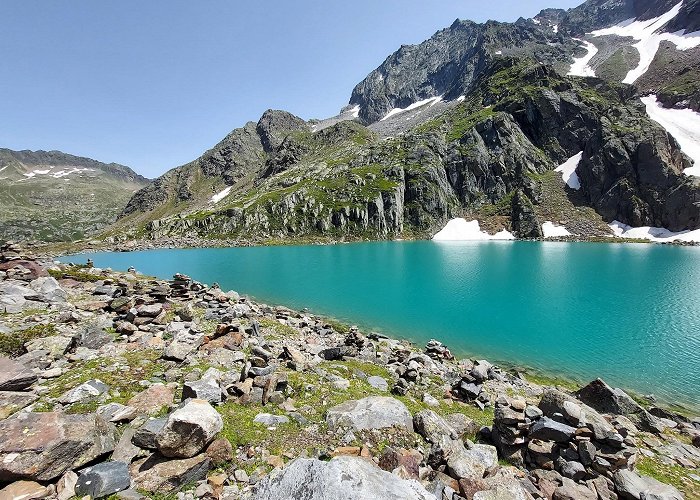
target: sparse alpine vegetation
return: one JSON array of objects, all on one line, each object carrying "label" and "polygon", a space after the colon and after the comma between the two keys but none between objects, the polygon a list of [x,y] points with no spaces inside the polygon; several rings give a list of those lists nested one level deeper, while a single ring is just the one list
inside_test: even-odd
[{"label": "sparse alpine vegetation", "polygon": [[33,240],[43,242],[59,242],[79,240],[93,235],[112,223],[134,193],[147,184],[148,180],[122,165],[108,164],[55,151],[14,151],[0,148],[0,240]]},{"label": "sparse alpine vegetation", "polygon": [[[406,499],[520,497],[564,498],[633,497],[696,498],[698,493],[700,423],[690,407],[679,413],[635,399],[597,379],[584,386],[542,374],[502,368],[485,360],[455,359],[448,347],[433,339],[423,348],[304,312],[258,303],[231,291],[202,285],[179,273],[167,282],[136,273],[42,263],[15,246],[0,248],[0,264],[13,264],[0,277],[2,302],[19,306],[0,318],[0,433],[0,496],[14,497],[173,498],[264,499],[294,497],[327,498],[352,479],[357,485],[352,498],[372,498],[379,490]],[[36,288],[47,292],[23,302],[18,297]],[[74,280],[80,272],[96,279]],[[42,276],[49,270],[60,279]]]}]

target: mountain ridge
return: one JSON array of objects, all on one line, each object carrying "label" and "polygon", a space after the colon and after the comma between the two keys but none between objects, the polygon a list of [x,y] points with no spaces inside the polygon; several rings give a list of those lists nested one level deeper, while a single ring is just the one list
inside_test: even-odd
[{"label": "mountain ridge", "polygon": [[126,166],[115,163],[107,163],[58,151],[28,150],[15,151],[0,147],[0,199],[2,205],[0,238],[9,240],[20,239],[38,239],[44,241],[60,241],[80,239],[98,232],[113,222],[135,191],[147,185],[150,181]]}]

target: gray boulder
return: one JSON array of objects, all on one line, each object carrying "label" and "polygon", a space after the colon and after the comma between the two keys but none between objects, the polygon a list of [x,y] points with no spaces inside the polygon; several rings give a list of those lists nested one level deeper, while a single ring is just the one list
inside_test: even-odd
[{"label": "gray boulder", "polygon": [[38,293],[41,299],[46,302],[57,303],[65,302],[68,295],[66,291],[62,289],[56,279],[52,277],[40,277],[30,283],[29,287]]},{"label": "gray boulder", "polygon": [[388,391],[388,384],[386,380],[382,377],[378,376],[371,376],[367,378],[368,384],[376,389],[383,391]]},{"label": "gray boulder", "polygon": [[564,477],[569,478],[575,481],[582,479],[586,474],[586,470],[584,466],[580,463],[576,461],[563,461],[559,469],[559,471]]},{"label": "gray boulder", "polygon": [[260,413],[255,416],[253,421],[264,425],[270,427],[277,426],[289,422],[289,418],[285,416],[274,415],[267,413]]},{"label": "gray boulder", "polygon": [[118,492],[129,488],[131,484],[131,479],[127,464],[123,462],[113,461],[115,462],[105,462],[85,469],[81,471],[75,487],[75,492],[77,496],[84,496],[88,495],[92,498],[103,498]]},{"label": "gray boulder", "polygon": [[575,428],[553,420],[547,417],[543,417],[534,423],[529,434],[530,439],[538,439],[544,441],[567,442],[574,436],[576,430]]},{"label": "gray boulder", "polygon": [[634,472],[626,469],[622,469],[614,473],[613,478],[616,490],[621,498],[627,500],[683,500],[683,495],[674,487],[647,476],[641,476]]},{"label": "gray boulder", "polygon": [[157,449],[156,437],[164,427],[168,420],[167,416],[162,418],[150,419],[144,423],[141,427],[136,430],[132,439],[132,443],[140,448],[147,449]]},{"label": "gray boulder", "polygon": [[203,334],[189,330],[177,330],[173,341],[169,344],[164,353],[163,358],[178,361],[184,361],[190,353],[194,352],[202,343],[204,338]]},{"label": "gray boulder", "polygon": [[[598,495],[590,489],[581,484],[578,484],[572,480],[566,477],[562,479],[562,484],[554,490],[553,500],[598,500]],[[599,498],[612,498],[608,497],[602,496]]]},{"label": "gray boulder", "polygon": [[435,497],[431,494],[416,480],[404,480],[375,466],[362,458],[344,456],[334,458],[329,463],[313,459],[296,459],[285,467],[274,471],[257,485],[254,491],[244,498],[248,500],[264,500],[276,498],[296,498],[308,500],[362,500],[373,499],[396,500],[435,500]]},{"label": "gray boulder", "polygon": [[0,357],[0,391],[20,391],[25,389],[32,385],[38,379],[37,375],[22,364],[18,362],[5,357]]},{"label": "gray boulder", "polygon": [[459,437],[458,432],[441,417],[431,410],[424,410],[413,416],[413,422],[415,431],[426,439],[430,443],[435,444],[446,438],[453,440]]},{"label": "gray boulder", "polygon": [[583,402],[600,412],[618,415],[623,415],[630,419],[635,425],[646,431],[658,433],[662,432],[667,426],[662,420],[652,415],[621,389],[617,388],[612,388],[601,379],[596,379],[578,391],[576,395]]},{"label": "gray boulder", "polygon": [[185,383],[183,387],[182,398],[183,401],[187,399],[199,399],[207,401],[211,403],[220,403],[222,400],[222,392],[220,387],[216,380],[212,378],[203,378],[203,379]]},{"label": "gray boulder", "polygon": [[99,396],[109,390],[108,386],[98,379],[94,379],[86,382],[68,391],[59,397],[58,401],[64,404],[71,404],[85,401]]},{"label": "gray boulder", "polygon": [[555,389],[546,389],[540,401],[539,408],[545,416],[551,417],[556,413],[569,417],[576,406],[580,409],[577,415],[578,422],[571,422],[572,425],[595,424],[600,426],[614,433],[614,429],[607,420],[594,409],[578,400],[562,392]]},{"label": "gray boulder", "polygon": [[25,347],[28,352],[32,352],[37,350],[46,351],[53,360],[58,359],[66,353],[73,342],[73,338],[57,335],[48,337],[34,339],[26,343]]},{"label": "gray boulder", "polygon": [[161,454],[167,457],[189,458],[201,452],[223,427],[223,420],[219,414],[207,401],[195,399],[189,401],[181,408],[170,414],[166,423],[156,437],[156,443]]},{"label": "gray boulder", "polygon": [[123,462],[129,464],[137,457],[145,453],[142,449],[133,444],[133,437],[136,431],[137,430],[131,427],[126,427],[123,431],[119,441],[116,446],[111,458],[114,461]]},{"label": "gray boulder", "polygon": [[447,460],[447,465],[454,478],[472,478],[477,479],[483,477],[485,471],[498,463],[497,449],[493,446],[482,444],[474,444],[468,449],[463,446],[454,447]]},{"label": "gray boulder", "polygon": [[116,423],[119,422],[124,422],[133,420],[137,415],[136,410],[132,407],[113,402],[98,407],[96,411],[97,415],[107,421]]},{"label": "gray boulder", "polygon": [[113,451],[117,441],[118,435],[115,426],[93,415],[70,415],[53,412],[44,413],[24,413],[12,418],[0,421],[0,470],[0,483],[18,479],[27,479],[39,481],[50,481],[57,478],[67,471],[80,467]]},{"label": "gray boulder", "polygon": [[398,400],[390,397],[371,396],[360,400],[353,400],[347,401],[328,410],[326,420],[331,429],[337,429],[341,427],[349,427],[356,431],[387,428],[396,426],[413,432],[413,421],[410,413],[404,404]]},{"label": "gray boulder", "polygon": [[156,303],[152,304],[145,304],[137,307],[138,316],[147,317],[151,317],[156,318],[163,310],[163,305],[160,303]]}]

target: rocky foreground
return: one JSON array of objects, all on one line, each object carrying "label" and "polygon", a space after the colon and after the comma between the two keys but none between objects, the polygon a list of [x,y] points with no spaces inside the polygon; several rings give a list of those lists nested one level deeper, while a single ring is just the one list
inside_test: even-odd
[{"label": "rocky foreground", "polygon": [[643,407],[624,392],[597,380],[580,389],[500,368],[484,360],[457,359],[437,340],[422,349],[372,333],[367,334],[312,314],[256,303],[234,292],[198,283],[181,274],[166,282],[141,275],[42,262],[7,244],[0,251],[0,494],[0,499],[71,498],[369,499],[665,499],[700,498],[700,421],[656,407]]}]

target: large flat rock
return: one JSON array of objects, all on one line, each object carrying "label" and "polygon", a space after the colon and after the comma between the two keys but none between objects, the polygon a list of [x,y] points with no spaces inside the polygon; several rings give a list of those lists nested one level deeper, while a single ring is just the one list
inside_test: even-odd
[{"label": "large flat rock", "polygon": [[248,500],[260,500],[290,498],[309,500],[364,500],[371,499],[394,500],[435,500],[435,496],[431,494],[416,480],[404,480],[395,475],[380,469],[370,462],[358,457],[341,456],[326,462],[313,459],[296,459],[281,470],[275,470],[258,484],[254,492],[247,496]]},{"label": "large flat rock", "polygon": [[326,420],[331,429],[337,429],[341,427],[348,427],[358,431],[396,427],[403,428],[413,433],[413,420],[411,414],[402,402],[394,398],[388,397],[372,396],[363,399],[347,401],[328,410]]},{"label": "large flat rock", "polygon": [[154,454],[148,458],[134,463],[131,468],[131,473],[134,485],[136,489],[154,493],[169,493],[183,486],[206,478],[210,465],[210,459],[204,454],[185,459],[170,460]]},{"label": "large flat rock", "polygon": [[0,391],[0,420],[8,417],[14,413],[36,401],[38,397],[34,392],[22,392]]},{"label": "large flat rock", "polygon": [[6,357],[0,357],[0,391],[20,391],[27,388],[37,381],[38,376],[22,364]]},{"label": "large flat rock", "polygon": [[24,413],[12,418],[0,421],[0,482],[24,479],[39,481],[50,481],[57,478],[65,472],[82,466],[112,451],[116,444],[118,437],[116,427],[93,415],[70,415],[53,412],[46,413]]}]

